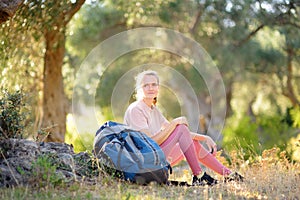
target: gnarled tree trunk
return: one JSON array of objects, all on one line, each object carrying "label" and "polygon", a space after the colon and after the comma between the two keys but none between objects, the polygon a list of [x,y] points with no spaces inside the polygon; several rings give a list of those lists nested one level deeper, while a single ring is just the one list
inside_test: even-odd
[{"label": "gnarled tree trunk", "polygon": [[44,30],[44,35],[46,43],[46,52],[44,58],[44,74],[43,81],[44,85],[43,94],[43,107],[42,128],[46,130],[49,133],[45,140],[47,142],[64,142],[66,129],[67,100],[65,96],[64,89],[62,72],[63,60],[65,52],[65,38],[66,40],[65,32],[66,26],[73,16],[81,7],[84,4],[85,0],[77,0],[75,4],[70,5],[70,9],[65,12],[63,12],[55,18],[51,28]]},{"label": "gnarled tree trunk", "polygon": [[6,21],[15,14],[20,5],[22,4],[24,0],[0,0],[0,24]]},{"label": "gnarled tree trunk", "polygon": [[43,128],[46,128],[46,131],[50,133],[46,139],[46,141],[64,142],[64,135],[66,131],[66,115],[67,111],[66,104],[66,100],[64,92],[63,80],[62,71],[63,59],[65,51],[65,36],[64,32],[54,30],[47,31],[44,35],[46,42],[46,51],[44,59],[44,76],[43,81],[44,85],[43,94],[43,122],[42,124]]}]

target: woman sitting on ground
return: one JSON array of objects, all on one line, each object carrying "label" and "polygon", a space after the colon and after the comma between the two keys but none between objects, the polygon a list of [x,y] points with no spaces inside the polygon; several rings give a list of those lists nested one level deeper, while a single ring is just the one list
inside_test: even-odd
[{"label": "woman sitting on ground", "polygon": [[[148,70],[137,75],[136,80],[136,93],[137,101],[130,104],[125,113],[124,119],[124,123],[136,130],[143,132],[149,136],[159,144],[165,154],[166,157],[171,164],[173,166],[185,158],[187,161],[193,173],[192,185],[213,185],[217,183],[217,180],[213,178],[201,169],[199,162],[221,175],[225,176],[225,180],[241,180],[244,178],[237,173],[232,171],[220,163],[215,157],[217,149],[216,144],[209,136],[191,132],[188,127],[187,121],[185,117],[180,117],[175,119],[170,122],[165,118],[156,106],[156,104],[159,88],[159,77],[157,72]],[[210,150],[208,151],[201,145],[199,141],[204,141]]]}]

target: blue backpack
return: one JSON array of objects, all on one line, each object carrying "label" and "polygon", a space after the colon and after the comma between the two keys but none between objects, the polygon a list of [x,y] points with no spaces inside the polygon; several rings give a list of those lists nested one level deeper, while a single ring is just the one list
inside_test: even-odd
[{"label": "blue backpack", "polygon": [[165,157],[164,153],[157,143],[145,134],[141,132],[130,129],[128,126],[115,122],[109,121],[104,123],[96,133],[94,141],[94,153],[98,160],[99,164],[105,171],[114,176],[136,183],[144,185],[154,181],[160,184],[164,184],[168,183],[169,171],[171,168]]}]

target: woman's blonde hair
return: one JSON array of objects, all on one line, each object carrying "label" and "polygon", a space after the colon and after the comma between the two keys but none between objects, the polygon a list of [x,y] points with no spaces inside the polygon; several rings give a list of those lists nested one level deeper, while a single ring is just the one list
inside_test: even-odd
[{"label": "woman's blonde hair", "polygon": [[[136,98],[137,100],[141,100],[143,97],[143,96],[142,86],[143,82],[142,83],[144,76],[148,75],[152,75],[152,76],[156,77],[157,81],[157,84],[159,84],[159,77],[157,72],[152,70],[148,70],[144,71],[140,73],[135,77],[136,83],[135,87],[136,93]],[[155,97],[153,102],[155,106],[157,99],[156,97]]]}]

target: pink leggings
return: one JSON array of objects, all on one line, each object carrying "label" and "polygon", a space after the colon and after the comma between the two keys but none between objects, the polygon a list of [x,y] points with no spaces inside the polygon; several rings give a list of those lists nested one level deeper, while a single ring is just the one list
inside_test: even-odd
[{"label": "pink leggings", "polygon": [[202,171],[200,166],[199,161],[207,167],[218,173],[222,175],[227,175],[231,173],[229,169],[224,166],[211,154],[196,140],[192,140],[189,129],[186,125],[178,125],[167,139],[160,145],[166,156],[168,160],[172,166],[184,159],[185,157],[194,175],[199,175]]}]

